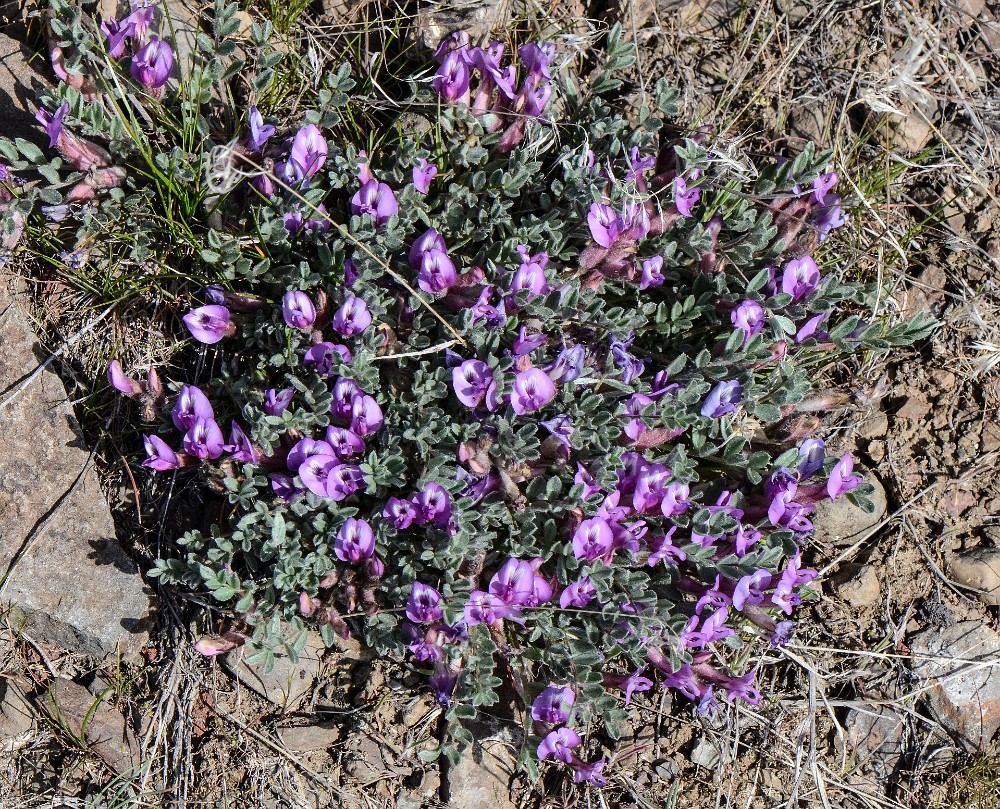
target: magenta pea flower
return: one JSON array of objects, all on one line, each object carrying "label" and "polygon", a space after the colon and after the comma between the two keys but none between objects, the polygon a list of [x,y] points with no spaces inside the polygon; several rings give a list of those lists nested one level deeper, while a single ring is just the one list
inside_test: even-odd
[{"label": "magenta pea flower", "polygon": [[701,411],[702,415],[711,418],[717,418],[736,411],[742,399],[742,388],[738,380],[723,381],[716,385],[705,399]]},{"label": "magenta pea flower", "polygon": [[178,430],[185,431],[190,430],[199,419],[214,419],[214,411],[208,397],[196,386],[183,385],[171,413],[173,423]]},{"label": "magenta pea flower", "polygon": [[257,464],[260,460],[260,453],[252,444],[249,438],[236,421],[232,421],[231,426],[230,442],[225,448],[230,454],[231,459],[245,463]]},{"label": "magenta pea flower", "polygon": [[217,423],[212,419],[199,418],[183,437],[183,445],[186,453],[203,460],[210,459],[215,459],[221,456],[225,448],[225,444],[223,434]]},{"label": "magenta pea flower", "polygon": [[861,484],[862,480],[860,476],[851,474],[854,468],[854,458],[849,454],[845,454],[837,463],[832,470],[827,485],[827,491],[831,500],[835,499],[839,496],[856,488]]},{"label": "magenta pea flower", "polygon": [[115,389],[124,394],[130,396],[135,396],[140,395],[143,391],[142,385],[136,380],[125,375],[118,360],[113,360],[109,365],[107,374],[109,382]]},{"label": "magenta pea flower", "polygon": [[529,299],[547,292],[548,288],[547,280],[544,271],[549,259],[548,255],[543,252],[531,257],[527,247],[519,244],[518,249],[523,261],[513,277],[509,291],[514,294],[526,289],[529,293]]},{"label": "magenta pea flower", "polygon": [[297,442],[289,451],[286,460],[286,465],[290,471],[296,472],[305,461],[312,457],[321,455],[331,459],[335,459],[336,454],[332,446],[325,441],[304,437]]},{"label": "magenta pea flower", "polygon": [[470,594],[463,611],[466,624],[470,627],[480,624],[492,624],[501,619],[508,617],[511,613],[510,607],[494,594],[474,589]]},{"label": "magenta pea flower", "polygon": [[443,616],[443,609],[441,605],[442,598],[440,593],[435,588],[418,582],[414,582],[406,606],[406,616],[415,623],[433,623],[440,620]]},{"label": "magenta pea flower", "polygon": [[819,286],[820,276],[818,268],[814,260],[807,255],[801,258],[789,261],[784,267],[781,279],[781,291],[792,296],[792,303],[800,302],[811,294]]},{"label": "magenta pea flower", "polygon": [[421,194],[427,194],[432,180],[438,173],[438,168],[436,164],[430,163],[425,158],[420,158],[412,170],[412,179],[415,189]]},{"label": "magenta pea flower", "polygon": [[688,188],[684,179],[680,177],[676,177],[674,181],[675,201],[675,205],[681,216],[688,217],[692,215],[693,206],[700,200],[701,194],[700,188]]},{"label": "magenta pea flower", "polygon": [[548,686],[533,701],[531,711],[532,718],[536,721],[555,725],[567,722],[570,718],[575,701],[575,694],[572,688],[568,687]]},{"label": "magenta pea flower", "polygon": [[606,786],[608,782],[606,777],[603,774],[603,770],[606,763],[605,759],[602,757],[592,762],[588,763],[576,760],[572,762],[573,768],[573,779],[575,783],[587,783],[596,788],[602,788]]},{"label": "magenta pea flower", "polygon": [[418,514],[417,509],[412,501],[391,497],[387,502],[382,512],[383,518],[400,531],[410,527],[417,518]]},{"label": "magenta pea flower", "polygon": [[799,461],[796,467],[802,479],[807,479],[820,470],[823,466],[825,458],[825,442],[819,438],[806,438],[799,447],[798,453]]},{"label": "magenta pea flower", "polygon": [[626,225],[622,218],[616,210],[610,206],[602,203],[593,203],[590,208],[587,219],[592,238],[596,243],[605,248],[609,248],[619,239],[626,229]]},{"label": "magenta pea flower", "polygon": [[362,437],[350,430],[332,425],[326,429],[326,441],[334,450],[337,457],[342,460],[364,452],[365,448],[365,443]]},{"label": "magenta pea flower", "polygon": [[451,498],[447,491],[437,483],[428,482],[419,493],[415,495],[412,501],[416,510],[416,522],[421,525],[433,524],[438,527],[443,527],[447,525],[450,519],[452,511]]},{"label": "magenta pea flower", "polygon": [[538,43],[530,42],[523,45],[518,49],[518,53],[529,78],[533,79],[537,82],[551,79],[550,64],[555,54],[555,43],[548,41]]},{"label": "magenta pea flower", "polygon": [[470,74],[469,67],[462,55],[457,51],[452,51],[445,56],[435,74],[432,85],[441,97],[453,104],[461,103],[468,104],[470,99]]},{"label": "magenta pea flower", "polygon": [[302,291],[287,291],[284,296],[282,302],[282,311],[284,322],[291,328],[306,330],[312,326],[316,318],[316,309],[308,295]]},{"label": "magenta pea flower", "polygon": [[141,465],[156,471],[165,471],[180,468],[181,460],[175,451],[160,438],[154,435],[144,436],[144,447],[148,458]]},{"label": "magenta pea flower", "polygon": [[765,593],[772,580],[772,574],[766,570],[759,570],[751,575],[741,577],[735,588],[732,598],[732,604],[735,610],[742,612],[745,605],[749,604],[753,605],[762,603],[765,598]]},{"label": "magenta pea flower", "polygon": [[338,531],[334,545],[334,551],[339,560],[356,564],[371,558],[374,552],[375,543],[373,530],[367,521],[353,518],[347,518]]},{"label": "magenta pea flower", "polygon": [[534,588],[535,573],[530,563],[525,561],[510,558],[493,576],[488,587],[489,592],[509,606],[520,606],[526,604],[531,598]]},{"label": "magenta pea flower", "polygon": [[651,258],[643,261],[640,282],[640,289],[646,289],[663,285],[665,280],[662,271],[664,260],[662,256],[655,256]]},{"label": "magenta pea flower", "polygon": [[754,336],[762,331],[765,323],[765,310],[759,302],[752,300],[744,300],[735,307],[730,317],[733,325],[744,332],[744,346]]},{"label": "magenta pea flower", "polygon": [[362,333],[371,325],[373,319],[370,311],[365,301],[353,295],[348,295],[342,304],[333,315],[331,326],[337,333],[345,337],[350,337]]},{"label": "magenta pea flower", "polygon": [[381,226],[387,222],[389,218],[398,214],[398,204],[392,190],[387,184],[372,179],[363,184],[351,199],[351,209],[353,214],[357,216],[369,215],[375,219],[377,225]]},{"label": "magenta pea flower", "polygon": [[50,113],[42,107],[36,111],[35,118],[44,128],[50,140],[50,148],[56,148],[63,131],[63,121],[66,115],[69,111],[69,104],[65,101],[54,113]]},{"label": "magenta pea flower", "polygon": [[254,152],[259,152],[270,138],[275,134],[275,126],[264,123],[263,118],[257,107],[253,104],[250,109],[249,121],[250,131],[250,135],[248,139],[248,145]]},{"label": "magenta pea flower", "polygon": [[154,36],[143,46],[136,53],[132,58],[130,69],[132,77],[149,90],[157,91],[167,83],[174,66],[174,56],[170,45]]},{"label": "magenta pea flower", "polygon": [[119,23],[114,16],[110,16],[100,24],[100,29],[107,39],[108,56],[112,59],[119,60],[125,55],[127,40],[134,34],[134,26],[129,24],[127,19]]},{"label": "magenta pea flower", "polygon": [[813,210],[807,222],[817,230],[819,241],[823,243],[832,230],[840,227],[847,223],[848,218],[843,211],[841,198],[838,194],[830,192],[825,195],[826,204]]},{"label": "magenta pea flower", "polygon": [[556,395],[555,385],[545,372],[535,367],[519,373],[515,377],[511,399],[511,404],[514,410],[519,416],[536,411],[548,404]]},{"label": "magenta pea flower", "polygon": [[351,430],[357,435],[362,437],[370,435],[378,431],[383,426],[383,411],[373,396],[362,394],[354,398],[351,407]]},{"label": "magenta pea flower", "polygon": [[263,408],[266,415],[273,416],[278,416],[285,412],[290,404],[294,394],[294,388],[289,387],[280,391],[273,389],[268,389],[264,391],[264,403]]},{"label": "magenta pea flower", "polygon": [[569,584],[560,595],[560,608],[565,609],[570,607],[583,608],[587,606],[593,599],[596,595],[596,589],[587,576],[583,576],[579,581]]},{"label": "magenta pea flower", "polygon": [[314,365],[318,373],[329,376],[340,363],[349,363],[352,359],[351,353],[347,347],[341,344],[336,344],[326,341],[322,341],[313,345],[306,351],[303,360],[306,365]]},{"label": "magenta pea flower", "polygon": [[815,179],[812,184],[812,196],[816,203],[822,207],[825,203],[825,199],[827,194],[837,183],[839,179],[838,173],[834,171],[820,176]]},{"label": "magenta pea flower", "polygon": [[437,293],[445,291],[457,282],[458,276],[456,268],[450,257],[442,250],[434,248],[424,253],[422,257],[418,274],[418,287],[422,290],[429,293]]},{"label": "magenta pea flower", "polygon": [[456,396],[462,404],[471,409],[477,408],[485,396],[490,385],[494,380],[492,372],[488,365],[481,360],[465,360],[458,366],[452,369],[452,382]]},{"label": "magenta pea flower", "polygon": [[298,464],[296,471],[299,477],[308,490],[319,497],[328,497],[329,480],[332,473],[341,463],[331,454],[321,453],[311,455]]},{"label": "magenta pea flower", "polygon": [[339,502],[364,489],[366,485],[364,474],[360,467],[355,464],[342,463],[330,470],[327,482],[326,495],[335,501]]},{"label": "magenta pea flower", "polygon": [[609,554],[612,548],[614,539],[614,533],[608,521],[601,517],[595,517],[583,521],[575,530],[572,541],[574,556],[578,559],[593,562]]},{"label": "magenta pea flower", "polygon": [[550,732],[538,746],[537,753],[539,760],[545,760],[550,758],[567,763],[571,762],[573,755],[571,751],[583,742],[578,732],[570,728],[563,727]]},{"label": "magenta pea flower", "polygon": [[332,392],[333,397],[331,405],[331,413],[340,419],[348,421],[352,418],[353,404],[357,397],[364,395],[355,381],[346,377],[340,377],[335,381]]},{"label": "magenta pea flower", "polygon": [[313,124],[308,124],[296,133],[287,163],[284,168],[284,175],[287,182],[292,183],[304,182],[304,186],[308,187],[308,182],[324,165],[328,156],[328,144],[318,127]]},{"label": "magenta pea flower", "polygon": [[410,265],[414,270],[419,270],[422,264],[422,260],[424,255],[432,250],[439,250],[447,254],[447,247],[443,238],[435,228],[430,228],[416,239],[409,252],[408,259]]},{"label": "magenta pea flower", "polygon": [[210,304],[190,310],[183,318],[184,322],[195,340],[205,344],[215,344],[230,334],[235,333],[235,327],[231,320],[229,311],[225,306]]},{"label": "magenta pea flower", "polygon": [[131,3],[132,11],[121,23],[139,43],[145,43],[147,39],[148,29],[153,25],[155,18],[153,7],[148,4],[147,0],[141,0]]},{"label": "magenta pea flower", "polygon": [[577,462],[577,471],[574,477],[574,484],[583,486],[583,492],[581,496],[583,500],[589,499],[592,495],[601,491],[601,486],[597,484],[593,476],[581,463]]}]

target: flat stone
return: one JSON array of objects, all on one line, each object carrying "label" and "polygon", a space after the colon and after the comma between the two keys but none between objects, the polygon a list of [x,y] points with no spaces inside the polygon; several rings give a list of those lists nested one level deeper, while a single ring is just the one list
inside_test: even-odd
[{"label": "flat stone", "polygon": [[836,595],[853,607],[861,609],[872,606],[878,602],[880,597],[880,583],[874,566],[870,564],[849,563],[842,566],[834,578],[834,587]]},{"label": "flat stone", "polygon": [[493,30],[503,28],[509,18],[509,4],[495,2],[495,0],[450,0],[446,3],[423,3],[419,5],[414,23],[414,29],[419,44],[428,49],[435,49],[446,36],[456,32],[467,32],[475,45]]},{"label": "flat stone", "polygon": [[301,726],[278,728],[279,737],[286,748],[293,752],[310,752],[327,749],[338,742],[342,737],[344,730],[343,725],[332,721],[326,721],[315,724]]},{"label": "flat stone", "polygon": [[848,713],[845,723],[846,738],[851,752],[859,763],[868,763],[876,769],[880,775],[888,775],[897,767],[903,751],[902,738],[904,726],[902,717],[887,706],[873,706],[863,708],[852,708]]},{"label": "flat stone", "polygon": [[887,512],[888,505],[885,490],[877,477],[858,468],[857,472],[864,475],[864,481],[874,486],[874,492],[869,496],[876,508],[870,515],[850,502],[846,496],[839,497],[834,501],[825,499],[818,503],[811,518],[816,528],[816,535],[819,540],[831,542],[839,546],[849,546],[858,541],[881,521]]},{"label": "flat stone", "polygon": [[266,674],[260,665],[250,665],[245,661],[248,655],[246,647],[239,647],[220,657],[223,667],[242,684],[287,711],[295,709],[310,691],[323,666],[322,659],[326,649],[318,633],[312,633],[305,647],[294,663],[287,654],[276,652],[274,669]]},{"label": "flat stone", "polygon": [[7,750],[17,747],[18,738],[30,732],[34,725],[35,712],[26,698],[25,693],[29,690],[27,684],[19,681],[15,677],[0,678],[0,750]]},{"label": "flat stone", "polygon": [[996,548],[977,547],[952,556],[946,559],[948,571],[958,583],[976,590],[976,596],[984,603],[995,606],[1000,605],[1000,549]]},{"label": "flat stone", "polygon": [[476,741],[464,749],[457,765],[448,767],[446,771],[449,799],[448,806],[453,809],[514,809],[515,805],[510,797],[510,786],[516,771],[516,757],[509,731],[488,720],[468,724]]},{"label": "flat stone", "polygon": [[43,72],[47,66],[43,56],[35,54],[21,43],[5,34],[0,34],[0,118],[3,122],[3,135],[9,138],[21,137],[41,147],[48,148],[48,139],[34,118],[39,96],[43,90],[50,86],[47,74]]},{"label": "flat stone", "polygon": [[933,718],[969,752],[984,752],[1000,725],[1000,672],[997,661],[1000,657],[1000,635],[977,621],[965,621],[943,629],[926,629],[913,636],[909,643],[913,659],[912,666],[913,674],[925,684],[924,699]]},{"label": "flat stone", "polygon": [[0,277],[0,416],[5,428],[0,434],[0,602],[9,602],[26,622],[25,629],[39,643],[102,657],[119,651],[133,657],[147,641],[153,600],[136,567],[116,539],[115,527],[60,378],[48,368],[32,375],[45,359],[25,318]]}]

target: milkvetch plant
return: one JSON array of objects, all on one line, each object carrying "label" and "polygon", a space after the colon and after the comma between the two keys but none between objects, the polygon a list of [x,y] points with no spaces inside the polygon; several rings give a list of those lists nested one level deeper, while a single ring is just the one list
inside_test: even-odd
[{"label": "milkvetch plant", "polygon": [[[843,496],[870,508],[851,457],[827,458],[814,413],[829,405],[811,373],[817,362],[913,341],[927,325],[860,321],[875,291],[842,277],[842,264],[820,244],[845,221],[827,153],[765,159],[750,178],[714,153],[704,131],[673,138],[665,121],[676,113],[675,94],[660,84],[655,105],[630,122],[613,102],[631,54],[613,29],[606,64],[581,87],[557,65],[553,43],[475,45],[459,35],[442,42],[433,68],[415,76],[409,106],[434,112],[434,127],[369,155],[332,134],[351,87],[344,70],[328,77],[319,108],[296,122],[249,108],[232,131],[199,118],[194,164],[227,181],[204,186],[176,160],[163,168],[199,202],[186,219],[205,283],[182,320],[192,341],[216,353],[218,374],[203,386],[135,379],[115,361],[108,379],[150,422],[143,465],[157,475],[190,469],[229,500],[230,518],[207,533],[189,531],[152,571],[162,582],[209,593],[234,621],[227,635],[198,642],[205,655],[249,644],[258,663],[271,665],[277,644],[299,652],[315,626],[327,642],[354,633],[378,652],[416,666],[447,711],[452,741],[471,741],[462,721],[495,702],[506,677],[520,698],[526,739],[521,761],[535,774],[540,761],[559,762],[580,782],[606,783],[596,730],[618,737],[635,693],[670,687],[705,712],[738,700],[761,701],[750,654],[755,644],[785,645],[814,572],[801,559],[816,503]],[[85,233],[130,204],[160,205],[145,193],[157,180],[130,170],[121,130],[98,163],[120,173],[80,206],[51,186],[7,201],[9,218],[47,216],[34,201],[58,207]],[[184,94],[161,78],[169,60],[153,35],[138,50],[121,49],[122,32],[139,41],[138,25],[106,21],[103,93],[115,95],[125,71],[112,62],[130,52],[134,86],[168,108]],[[80,98],[64,84],[56,111],[63,134],[81,126]],[[458,755],[452,742],[425,755]]]}]

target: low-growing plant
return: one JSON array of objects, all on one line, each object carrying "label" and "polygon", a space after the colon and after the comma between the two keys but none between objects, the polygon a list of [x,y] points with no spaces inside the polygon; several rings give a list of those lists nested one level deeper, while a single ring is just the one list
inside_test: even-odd
[{"label": "low-growing plant", "polygon": [[[79,19],[69,29],[93,89],[90,100],[65,81],[40,116],[60,157],[46,159],[23,142],[3,147],[15,174],[36,170],[50,184],[10,189],[4,233],[58,210],[49,238],[94,244],[105,264],[124,250],[137,262],[170,261],[177,245],[94,241],[112,222],[133,221],[137,235],[151,232],[143,217],[183,224],[188,275],[205,278],[203,297],[183,319],[192,337],[213,352],[218,373],[205,386],[162,384],[154,369],[143,382],[114,362],[108,378],[157,427],[145,437],[146,467],[159,474],[188,469],[229,501],[226,519],[207,532],[190,531],[151,573],[163,582],[209,594],[234,619],[230,633],[198,642],[205,655],[248,643],[266,668],[280,645],[295,655],[316,627],[327,642],[354,633],[380,654],[413,661],[447,710],[451,741],[424,755],[454,757],[472,735],[461,722],[498,701],[505,680],[527,707],[522,763],[536,776],[540,759],[564,762],[578,780],[602,786],[604,759],[583,740],[588,726],[621,735],[633,693],[668,686],[710,712],[722,701],[761,700],[750,659],[755,643],[786,644],[814,571],[804,568],[800,551],[815,503],[844,495],[870,508],[851,456],[827,459],[815,414],[834,402],[814,385],[816,367],[861,349],[884,351],[925,334],[928,323],[862,322],[875,291],[841,279],[842,262],[820,245],[845,220],[828,154],[764,157],[752,171],[713,148],[707,132],[670,136],[676,94],[661,84],[633,121],[623,112],[621,72],[632,59],[616,28],[608,37],[606,62],[580,85],[557,64],[554,44],[525,42],[507,62],[505,45],[475,46],[457,35],[441,43],[436,73],[415,77],[403,110],[421,110],[432,122],[370,156],[327,136],[350,100],[351,80],[343,69],[328,76],[317,107],[297,123],[250,108],[233,130],[213,108],[213,89],[246,68],[214,64],[211,47],[233,54],[225,30],[203,49],[203,91],[193,98],[170,79],[168,46],[129,18],[98,41]],[[131,101],[138,93],[152,112],[145,131]],[[65,194],[62,159],[75,165]],[[167,125],[194,117],[194,132]],[[217,19],[231,20],[233,8],[219,5]],[[260,91],[260,73],[244,78]]]}]

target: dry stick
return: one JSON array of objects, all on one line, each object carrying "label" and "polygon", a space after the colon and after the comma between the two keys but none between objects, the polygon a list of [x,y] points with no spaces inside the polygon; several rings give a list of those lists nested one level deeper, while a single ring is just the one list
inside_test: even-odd
[{"label": "dry stick", "polygon": [[941,478],[930,484],[908,500],[867,532],[857,541],[839,555],[827,565],[819,571],[816,578],[820,580],[833,568],[856,552],[861,546],[890,523],[894,519],[904,512],[907,508],[945,481]]}]

